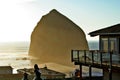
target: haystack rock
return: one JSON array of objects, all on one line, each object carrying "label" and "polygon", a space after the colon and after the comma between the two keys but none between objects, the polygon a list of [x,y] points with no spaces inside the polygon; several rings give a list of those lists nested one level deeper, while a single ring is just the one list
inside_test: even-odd
[{"label": "haystack rock", "polygon": [[30,45],[29,54],[31,56],[37,57],[40,61],[41,62],[51,62],[65,65],[69,66],[74,64],[71,61],[71,50],[73,49],[84,50],[88,50],[88,45],[85,34],[82,29],[66,17],[57,11],[58,10],[53,9],[53,10],[48,13],[48,14],[43,16],[34,29],[31,35],[31,41]]}]

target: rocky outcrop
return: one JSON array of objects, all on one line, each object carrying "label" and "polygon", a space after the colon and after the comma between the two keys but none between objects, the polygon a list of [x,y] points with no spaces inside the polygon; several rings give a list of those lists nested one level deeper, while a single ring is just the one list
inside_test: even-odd
[{"label": "rocky outcrop", "polygon": [[58,10],[53,9],[53,10],[48,13],[48,14],[43,16],[34,29],[31,35],[31,41],[29,51],[29,55],[39,58],[40,62],[51,62],[66,65],[74,65],[71,62],[71,50],[74,49],[84,50],[88,50],[88,45],[85,34],[84,33],[82,29],[66,17],[57,11]]}]

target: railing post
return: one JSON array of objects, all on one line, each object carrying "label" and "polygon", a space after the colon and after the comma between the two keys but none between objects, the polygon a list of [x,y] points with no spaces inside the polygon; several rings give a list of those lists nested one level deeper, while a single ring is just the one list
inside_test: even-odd
[{"label": "railing post", "polygon": [[100,63],[101,61],[100,66],[102,66],[102,52],[100,50]]},{"label": "railing post", "polygon": [[71,50],[71,60],[73,63],[73,50]]},{"label": "railing post", "polygon": [[94,60],[93,51],[92,52],[92,64],[94,64]]},{"label": "railing post", "polygon": [[81,64],[79,65],[80,71],[80,80],[82,80],[82,65]]},{"label": "railing post", "polygon": [[86,65],[86,50],[84,50],[84,61]]},{"label": "railing post", "polygon": [[110,52],[110,57],[109,70],[109,80],[112,80],[112,53],[114,52]]},{"label": "railing post", "polygon": [[77,50],[77,54],[78,62],[80,61],[79,58],[79,50]]},{"label": "railing post", "polygon": [[91,65],[89,65],[89,80],[92,80],[92,74]]}]

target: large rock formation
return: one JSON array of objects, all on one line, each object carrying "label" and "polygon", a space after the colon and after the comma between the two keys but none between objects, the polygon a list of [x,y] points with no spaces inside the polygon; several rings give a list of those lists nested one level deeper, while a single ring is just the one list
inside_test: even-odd
[{"label": "large rock formation", "polygon": [[51,11],[46,15],[42,17],[33,31],[31,36],[31,40],[29,52],[29,55],[34,56],[38,58],[39,58],[40,62],[51,62],[66,65],[74,65],[71,62],[71,50],[74,49],[84,50],[88,50],[88,45],[85,34],[84,33],[82,29],[66,17],[54,9]]}]

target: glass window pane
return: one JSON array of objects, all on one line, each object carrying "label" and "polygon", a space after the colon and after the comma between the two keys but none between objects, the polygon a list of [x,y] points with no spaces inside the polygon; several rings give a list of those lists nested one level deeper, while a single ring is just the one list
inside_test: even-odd
[{"label": "glass window pane", "polygon": [[102,51],[103,51],[107,52],[108,50],[108,38],[102,38],[101,41],[101,47]]},{"label": "glass window pane", "polygon": [[115,54],[118,50],[117,45],[117,38],[110,38],[110,51],[113,51]]}]

